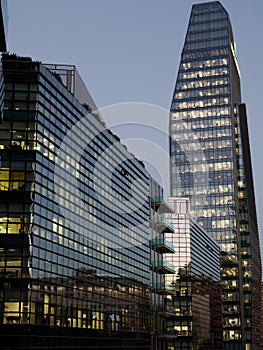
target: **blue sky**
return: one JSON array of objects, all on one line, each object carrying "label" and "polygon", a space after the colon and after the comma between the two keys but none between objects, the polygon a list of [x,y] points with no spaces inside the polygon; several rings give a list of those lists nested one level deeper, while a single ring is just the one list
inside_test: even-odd
[{"label": "blue sky", "polygon": [[[136,102],[153,104],[169,109],[191,8],[194,1],[189,0],[34,0],[8,0],[9,10],[9,28],[8,47],[9,51],[28,56],[46,63],[68,63],[76,65],[98,107],[102,107],[117,103]],[[237,48],[238,59],[241,72],[242,92],[242,100],[247,104],[250,139],[256,189],[257,209],[261,236],[263,232],[263,187],[261,181],[263,174],[262,152],[263,148],[262,84],[263,78],[263,46],[262,42],[263,26],[262,16],[263,12],[263,0],[222,0],[221,2],[230,14]],[[168,115],[166,120],[158,121],[167,127]],[[150,126],[152,120],[146,120]]]}]

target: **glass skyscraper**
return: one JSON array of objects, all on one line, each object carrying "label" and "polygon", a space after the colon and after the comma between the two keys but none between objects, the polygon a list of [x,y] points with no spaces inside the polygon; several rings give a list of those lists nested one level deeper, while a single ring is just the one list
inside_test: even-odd
[{"label": "glass skyscraper", "polygon": [[237,60],[236,47],[228,13],[218,1],[193,5],[191,13],[172,102],[170,116],[171,196],[189,197],[191,201],[192,214],[198,222],[220,244],[221,275],[223,310],[223,334],[225,349],[260,349],[260,296],[261,264],[258,232],[246,115],[246,106],[241,103],[240,82],[240,74]]}]

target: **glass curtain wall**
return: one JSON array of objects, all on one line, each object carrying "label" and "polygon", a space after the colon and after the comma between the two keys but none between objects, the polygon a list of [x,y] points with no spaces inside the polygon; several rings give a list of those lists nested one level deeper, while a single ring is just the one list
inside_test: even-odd
[{"label": "glass curtain wall", "polygon": [[[33,62],[28,58],[20,58],[14,55],[3,55],[4,89],[4,113],[0,131],[1,168],[0,173],[0,278],[1,285],[0,304],[0,321],[2,326],[25,325],[40,327],[50,347],[60,345],[63,338],[64,346],[72,345],[75,349],[84,345],[91,349],[102,344],[119,349],[150,349],[150,302],[149,191],[149,177],[142,163],[132,156],[120,142],[118,137],[108,130],[97,116],[89,112],[63,85],[59,79],[40,63]],[[28,348],[42,346],[35,337],[25,337],[24,343]],[[70,152],[79,146],[84,147],[78,154]],[[72,340],[60,335],[67,329]],[[49,337],[49,329],[60,330]],[[77,331],[85,330],[85,335],[79,337]],[[66,139],[67,143],[63,150],[61,145]],[[10,334],[15,334],[11,327]],[[13,335],[8,338],[11,343]]]},{"label": "glass curtain wall", "polygon": [[[227,349],[237,349],[245,347],[258,346],[259,342],[258,331],[254,332],[252,340],[252,322],[257,329],[257,317],[252,321],[252,315],[258,313],[256,305],[247,300],[247,294],[253,294],[252,289],[244,280],[243,267],[248,262],[243,262],[243,244],[240,206],[245,205],[240,202],[240,174],[244,161],[240,151],[240,147],[249,154],[248,136],[241,137],[236,120],[241,100],[240,91],[240,76],[236,53],[236,49],[229,17],[226,11],[218,1],[193,5],[181,58],[171,109],[170,119],[171,189],[171,195],[191,198],[192,215],[197,219],[199,224],[219,243],[221,251],[221,276],[222,284],[224,340]],[[249,220],[254,227],[252,231],[247,230],[246,241],[248,252],[252,243],[249,237],[253,237],[254,244],[257,248],[253,256],[248,253],[251,260],[255,259],[257,268],[254,277],[257,282],[257,287],[260,280],[260,262],[255,209]],[[248,190],[253,192],[252,172],[246,174],[246,185]],[[248,313],[247,301],[251,307]],[[251,203],[255,199],[251,196]]]}]

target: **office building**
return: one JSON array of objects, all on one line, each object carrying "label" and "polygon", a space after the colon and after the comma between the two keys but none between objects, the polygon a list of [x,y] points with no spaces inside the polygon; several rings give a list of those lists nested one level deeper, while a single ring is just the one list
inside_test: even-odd
[{"label": "office building", "polygon": [[166,219],[174,231],[165,233],[165,238],[169,243],[175,247],[175,253],[167,252],[163,258],[165,263],[174,267],[174,273],[165,275],[164,281],[166,294],[164,301],[164,310],[165,314],[164,331],[162,337],[162,350],[189,349],[222,349],[223,344],[221,295],[220,274],[219,245],[190,217],[190,203],[189,199],[181,198],[169,198],[168,202],[174,210],[164,215]]},{"label": "office building", "polygon": [[225,349],[260,349],[260,298],[261,264],[251,162],[245,104],[241,103],[240,80],[240,73],[237,60],[237,52],[230,21],[228,13],[218,1],[193,5],[181,58],[170,114],[171,195],[191,198],[192,215],[203,228],[218,242],[220,247],[222,296],[223,304],[223,336]]},{"label": "office building", "polygon": [[18,57],[12,54],[3,54],[0,96],[2,115],[0,127],[0,152],[1,156],[0,187],[0,349],[47,349],[52,348],[93,349],[151,349],[151,314],[150,287],[151,277],[150,267],[149,190],[150,183],[149,176],[142,163],[132,156],[120,142],[118,137],[106,128],[100,116],[94,112],[95,105],[73,66],[44,65],[27,57]]}]

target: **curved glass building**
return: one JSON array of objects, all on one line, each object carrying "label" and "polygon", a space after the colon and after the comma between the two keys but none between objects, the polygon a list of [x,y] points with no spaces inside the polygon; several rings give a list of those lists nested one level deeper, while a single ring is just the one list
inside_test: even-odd
[{"label": "curved glass building", "polygon": [[142,163],[132,156],[120,142],[119,138],[106,128],[99,114],[94,112],[90,95],[85,90],[75,70],[67,66],[45,66],[26,57],[4,54],[2,58],[1,101],[3,107],[0,128],[0,153],[1,157],[0,186],[0,349],[34,348],[115,349],[150,349],[151,314],[150,291],[151,272],[149,266],[150,257],[149,204],[149,176]]}]

